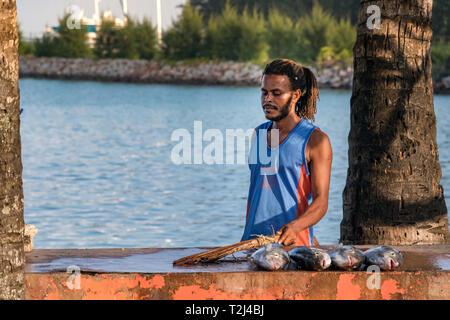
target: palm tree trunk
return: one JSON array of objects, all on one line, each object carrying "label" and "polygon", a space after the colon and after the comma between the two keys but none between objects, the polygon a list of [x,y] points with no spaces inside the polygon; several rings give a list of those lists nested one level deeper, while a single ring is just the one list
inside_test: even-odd
[{"label": "palm tree trunk", "polygon": [[18,82],[18,38],[16,0],[0,0],[0,299],[24,299],[25,295],[24,284],[24,254],[23,235],[24,231],[22,173],[20,127],[20,100]]},{"label": "palm tree trunk", "polygon": [[[436,139],[436,118],[434,113],[430,50],[432,34],[431,26],[432,0],[362,0],[360,4],[357,41],[354,48],[354,71],[353,92],[351,100],[351,129],[349,135],[349,166],[346,185],[343,195],[343,219],[341,223],[341,242],[352,244],[435,244],[448,242],[449,236],[447,210],[441,184],[441,170]],[[366,9],[371,5],[379,6],[381,13],[381,29],[370,29],[366,23],[369,16]]]}]

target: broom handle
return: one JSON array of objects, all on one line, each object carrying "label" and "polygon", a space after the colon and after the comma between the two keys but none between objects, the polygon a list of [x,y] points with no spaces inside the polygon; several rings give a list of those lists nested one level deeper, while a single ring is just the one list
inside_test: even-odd
[{"label": "broom handle", "polygon": [[181,258],[173,262],[173,265],[192,264],[201,261],[205,262],[210,261],[216,260],[236,252],[257,247],[265,245],[270,243],[274,243],[278,241],[279,236],[261,236],[254,239],[244,241],[230,245],[213,249],[200,253]]}]

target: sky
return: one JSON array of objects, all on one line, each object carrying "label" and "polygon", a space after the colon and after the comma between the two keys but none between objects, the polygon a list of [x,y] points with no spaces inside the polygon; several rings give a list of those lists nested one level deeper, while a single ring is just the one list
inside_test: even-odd
[{"label": "sky", "polygon": [[[45,30],[46,25],[52,26],[57,25],[58,18],[62,16],[66,9],[72,5],[76,5],[83,9],[87,17],[92,17],[94,10],[94,0],[17,0],[18,20],[25,38],[35,37],[39,37]],[[156,0],[128,0],[128,10],[130,15],[141,19],[145,16],[151,19],[154,25],[156,24]],[[172,21],[180,14],[181,10],[177,7],[187,0],[162,0],[162,18],[163,30],[171,25]],[[122,18],[123,16],[119,0],[102,0],[100,4],[100,11],[111,10],[115,16]]]}]

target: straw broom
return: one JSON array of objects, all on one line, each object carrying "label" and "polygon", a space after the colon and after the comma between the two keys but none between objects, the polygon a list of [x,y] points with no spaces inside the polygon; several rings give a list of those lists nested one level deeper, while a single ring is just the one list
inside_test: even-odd
[{"label": "straw broom", "polygon": [[198,262],[210,262],[215,261],[226,256],[234,253],[240,251],[253,248],[262,246],[271,243],[275,243],[279,240],[279,235],[273,235],[271,236],[260,236],[254,239],[244,241],[230,245],[221,247],[206,251],[196,254],[181,258],[173,262],[173,265],[179,265],[194,264]]}]

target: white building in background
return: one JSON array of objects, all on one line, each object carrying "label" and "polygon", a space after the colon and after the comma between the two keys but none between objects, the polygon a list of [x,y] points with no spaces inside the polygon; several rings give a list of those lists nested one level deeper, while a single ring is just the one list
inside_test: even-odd
[{"label": "white building in background", "polygon": [[[71,13],[70,21],[67,22],[75,25],[76,22],[76,27],[82,26],[88,29],[88,44],[92,47],[94,46],[97,38],[97,32],[101,25],[103,18],[114,21],[115,25],[120,28],[124,27],[127,23],[128,11],[128,0],[119,0],[121,5],[122,11],[124,17],[123,19],[116,17],[114,17],[111,10],[104,11],[101,15],[100,10],[100,6],[101,0],[94,0],[94,12],[91,18],[85,16],[85,11],[77,6],[71,6],[69,13]],[[45,32],[51,34],[55,34],[59,27],[55,26],[49,27],[47,26]]]},{"label": "white building in background", "polygon": [[[24,41],[31,42],[42,37],[43,33],[51,29],[51,26],[57,25],[57,19],[63,11],[67,11],[68,5],[73,4],[78,5],[80,11],[85,8],[85,18],[94,19],[95,0],[67,0],[63,1],[59,0],[17,0],[17,13]],[[136,18],[141,19],[145,17],[150,19],[158,30],[160,35],[162,31],[171,27],[173,22],[178,19],[182,10],[182,6],[189,0],[130,0],[123,2],[123,7],[120,0],[105,0],[100,2],[99,15],[101,15],[102,8],[111,9],[113,15],[123,19],[122,9],[128,10],[129,14]],[[49,31],[54,32],[54,30]]]}]

